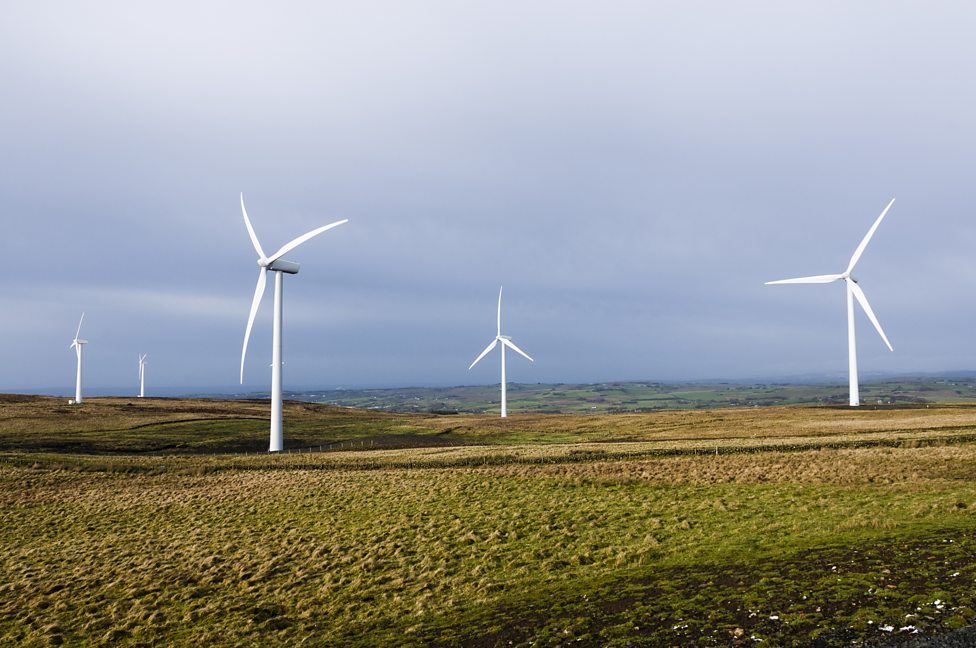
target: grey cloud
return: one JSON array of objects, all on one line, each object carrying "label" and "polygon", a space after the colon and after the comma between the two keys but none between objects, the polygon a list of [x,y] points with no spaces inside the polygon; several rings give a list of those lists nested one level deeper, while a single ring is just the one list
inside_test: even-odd
[{"label": "grey cloud", "polygon": [[[266,248],[330,220],[348,216],[350,224],[296,251],[302,274],[286,281],[286,385],[441,383],[496,380],[493,368],[465,369],[490,333],[497,286],[505,283],[512,334],[538,361],[513,368],[512,379],[525,381],[769,376],[841,371],[845,367],[843,294],[832,287],[764,287],[762,281],[838,269],[891,195],[899,199],[858,269],[866,290],[897,351],[888,354],[862,317],[858,320],[862,370],[897,372],[969,368],[972,309],[965,298],[974,282],[971,171],[974,160],[974,48],[970,34],[976,10],[959,4],[713,2],[341,3],[170,3],[153,8],[131,3],[32,2],[9,6],[0,33],[0,80],[10,100],[0,106],[0,200],[7,267],[0,284],[4,313],[0,389],[68,385],[71,359],[57,349],[84,308],[92,320],[91,381],[107,386],[124,383],[136,352],[150,352],[156,384],[229,385],[233,380],[254,277],[254,258],[236,203],[241,190]],[[247,387],[264,388],[271,304],[265,304],[253,338]]]}]

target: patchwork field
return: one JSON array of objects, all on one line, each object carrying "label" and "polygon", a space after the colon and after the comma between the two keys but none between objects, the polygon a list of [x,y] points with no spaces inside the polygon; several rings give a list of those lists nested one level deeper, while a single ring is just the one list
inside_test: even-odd
[{"label": "patchwork field", "polygon": [[580,416],[532,414],[501,419],[479,415],[390,414],[289,401],[285,410],[287,454],[267,456],[267,403],[145,399],[94,399],[72,409],[56,399],[0,396],[0,645],[100,644],[143,645],[473,645],[477,646],[894,645],[974,624],[976,610],[976,408],[963,405],[852,411],[840,408],[758,408]]},{"label": "patchwork field", "polygon": [[[655,412],[664,410],[796,405],[846,405],[849,401],[848,384],[803,384],[610,382],[589,384],[510,384],[508,394],[510,409],[518,412],[573,413]],[[459,412],[482,413],[499,411],[499,387],[493,386],[345,389],[291,393],[291,397],[297,400],[392,411],[413,412]],[[906,378],[864,382],[861,386],[862,403],[872,405],[973,403],[976,399],[976,378],[965,376],[949,378]]]}]

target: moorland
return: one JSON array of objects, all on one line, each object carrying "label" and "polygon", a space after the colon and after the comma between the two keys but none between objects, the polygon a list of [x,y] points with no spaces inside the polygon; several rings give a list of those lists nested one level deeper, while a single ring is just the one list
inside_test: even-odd
[{"label": "moorland", "polygon": [[0,406],[0,639],[3,645],[101,644],[126,645],[472,645],[476,646],[893,645],[949,632],[976,622],[976,406],[961,404],[884,406],[857,410],[830,406],[737,408],[607,414],[518,414],[504,420],[481,414],[396,413],[293,401],[285,402],[286,453],[267,455],[267,401],[96,398],[71,408],[61,399],[3,395]]}]

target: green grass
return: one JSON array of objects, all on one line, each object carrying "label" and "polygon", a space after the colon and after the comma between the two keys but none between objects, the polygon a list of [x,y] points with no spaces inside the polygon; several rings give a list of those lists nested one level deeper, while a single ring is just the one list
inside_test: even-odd
[{"label": "green grass", "polygon": [[[385,414],[288,404],[285,437],[303,434],[310,441],[344,438],[344,450],[273,456],[230,452],[267,441],[261,403],[155,402],[135,411],[121,401],[95,399],[59,422],[48,401],[7,402],[0,413],[0,644],[271,645],[721,645],[825,645],[906,639],[911,625],[926,636],[974,622],[976,611],[976,410],[966,407],[851,412],[826,408],[700,411],[637,415],[492,417]],[[446,436],[452,443],[434,446],[429,438]]]}]

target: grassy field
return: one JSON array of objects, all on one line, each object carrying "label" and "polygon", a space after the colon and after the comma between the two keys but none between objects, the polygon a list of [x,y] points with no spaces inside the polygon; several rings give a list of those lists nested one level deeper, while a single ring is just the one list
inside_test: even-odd
[{"label": "grassy field", "polygon": [[392,414],[293,402],[285,403],[286,454],[267,456],[267,402],[95,399],[70,409],[56,399],[3,396],[0,400],[0,644],[245,645],[471,645],[480,646],[887,645],[972,624],[976,617],[976,408],[963,405],[866,409],[783,407],[582,416],[529,414],[503,420],[479,415]]},{"label": "grassy field", "polygon": [[[792,405],[847,405],[849,396],[847,384],[775,384],[614,382],[590,384],[509,384],[509,411],[536,413],[581,413],[654,412],[663,410]],[[435,388],[347,389],[291,393],[291,397],[300,400],[346,406],[404,412],[497,412],[499,408],[499,390],[497,385]],[[957,378],[908,378],[900,380],[868,381],[860,386],[863,404],[948,404],[976,402],[976,378],[961,377]]]}]

